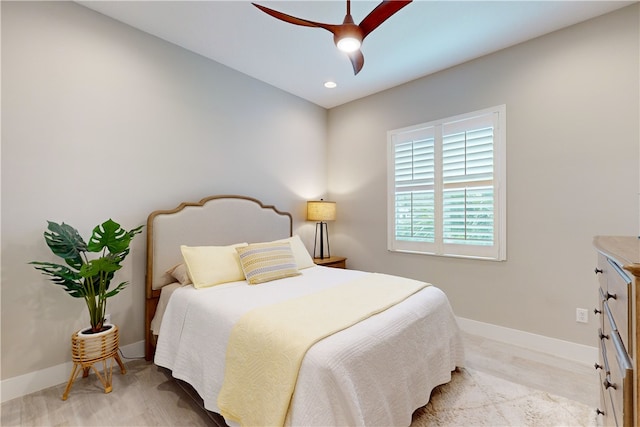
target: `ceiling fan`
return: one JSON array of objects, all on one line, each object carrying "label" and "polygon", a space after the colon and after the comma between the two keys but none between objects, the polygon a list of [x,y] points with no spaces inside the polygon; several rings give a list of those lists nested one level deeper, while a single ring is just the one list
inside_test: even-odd
[{"label": "ceiling fan", "polygon": [[346,15],[342,24],[328,24],[316,22],[294,17],[254,3],[251,3],[257,8],[273,17],[292,24],[310,27],[315,27],[322,28],[331,32],[334,36],[334,42],[339,49],[347,53],[351,61],[355,76],[359,73],[364,64],[364,57],[360,49],[363,40],[374,30],[393,15],[412,1],[390,0],[383,1],[377,6],[363,19],[359,25],[355,24],[350,13],[350,0],[346,0]]}]

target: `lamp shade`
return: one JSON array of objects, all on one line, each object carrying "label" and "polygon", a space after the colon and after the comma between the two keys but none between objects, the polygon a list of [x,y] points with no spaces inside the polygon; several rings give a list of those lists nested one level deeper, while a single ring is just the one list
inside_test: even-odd
[{"label": "lamp shade", "polygon": [[334,202],[319,200],[321,201],[307,201],[307,220],[312,221],[331,221],[335,220],[336,216],[336,203]]}]

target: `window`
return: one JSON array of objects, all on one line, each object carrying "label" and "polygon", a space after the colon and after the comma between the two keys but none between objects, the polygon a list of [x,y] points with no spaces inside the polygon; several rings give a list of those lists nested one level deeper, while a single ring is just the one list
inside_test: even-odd
[{"label": "window", "polygon": [[388,249],[392,251],[501,260],[506,258],[506,107],[502,105],[484,110],[388,132]]}]

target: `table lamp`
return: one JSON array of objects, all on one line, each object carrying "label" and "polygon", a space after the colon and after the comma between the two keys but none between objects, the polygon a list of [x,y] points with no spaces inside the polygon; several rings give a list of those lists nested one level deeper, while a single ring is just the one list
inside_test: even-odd
[{"label": "table lamp", "polygon": [[[320,258],[322,259],[330,257],[330,250],[327,223],[324,221],[331,221],[335,220],[336,214],[336,202],[326,201],[322,199],[319,201],[307,201],[307,220],[312,221],[318,221],[316,224],[316,232],[314,242],[314,258]],[[316,249],[318,245],[318,235],[320,240],[319,249],[319,257],[316,256]],[[324,250],[325,238],[327,250],[326,257]]]}]

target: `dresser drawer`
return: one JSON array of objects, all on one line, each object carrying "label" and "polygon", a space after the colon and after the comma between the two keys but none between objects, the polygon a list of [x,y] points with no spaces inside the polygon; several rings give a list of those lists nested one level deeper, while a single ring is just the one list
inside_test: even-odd
[{"label": "dresser drawer", "polygon": [[600,410],[603,412],[603,426],[622,426],[621,401],[617,400],[618,398],[616,394],[611,392],[615,390],[611,376],[612,367],[611,362],[615,362],[614,356],[615,352],[615,348],[612,342],[611,331],[608,327],[609,325],[604,314],[606,328],[598,331],[600,340],[599,351],[599,366],[600,370],[599,372],[601,400],[601,406]]},{"label": "dresser drawer", "polygon": [[617,332],[613,331],[610,336],[609,342],[612,346],[607,346],[609,353],[615,355],[610,362],[610,372],[609,379],[602,384],[608,390],[612,397],[612,401],[615,402],[613,409],[617,422],[619,426],[633,426],[633,410],[632,401],[633,391],[632,387],[633,379],[633,370],[631,361],[627,353]]},{"label": "dresser drawer", "polygon": [[608,263],[608,259],[603,253],[598,253],[598,257],[597,266],[595,270],[596,275],[598,279],[599,284],[602,289],[606,291],[608,287],[607,284],[607,274],[609,271],[610,267]]},{"label": "dresser drawer", "polygon": [[[612,395],[610,390],[604,386],[610,379],[610,367],[608,354],[609,354],[610,331],[601,328],[598,330],[599,336],[599,362],[596,366],[599,370],[600,407],[598,408],[603,417],[601,425],[607,427],[617,427],[615,407],[616,402],[614,400],[615,396]],[[606,317],[603,314],[602,318]]]},{"label": "dresser drawer", "polygon": [[599,293],[599,301],[597,309],[595,311],[596,314],[598,314],[599,323],[598,327],[603,330],[605,329],[605,316],[604,307],[605,297],[604,299],[605,292],[602,287],[598,289]]},{"label": "dresser drawer", "polygon": [[604,295],[608,297],[607,303],[615,320],[616,326],[625,348],[631,349],[633,345],[633,340],[631,324],[632,319],[630,314],[631,312],[631,280],[624,270],[613,261],[607,258],[607,269],[604,275],[607,281],[607,292],[609,293]]},{"label": "dresser drawer", "polygon": [[598,409],[599,412],[602,416],[602,423],[598,425],[605,427],[617,427],[617,425],[614,408],[613,407],[614,403],[610,391],[605,389],[605,387],[601,384],[603,384],[607,376],[604,371],[600,371],[600,375],[599,373],[601,387],[600,388],[600,405]]},{"label": "dresser drawer", "polygon": [[600,365],[601,411],[604,412],[603,425],[608,426],[633,426],[633,404],[632,400],[633,390],[633,367],[617,331],[607,330],[600,330]]}]

